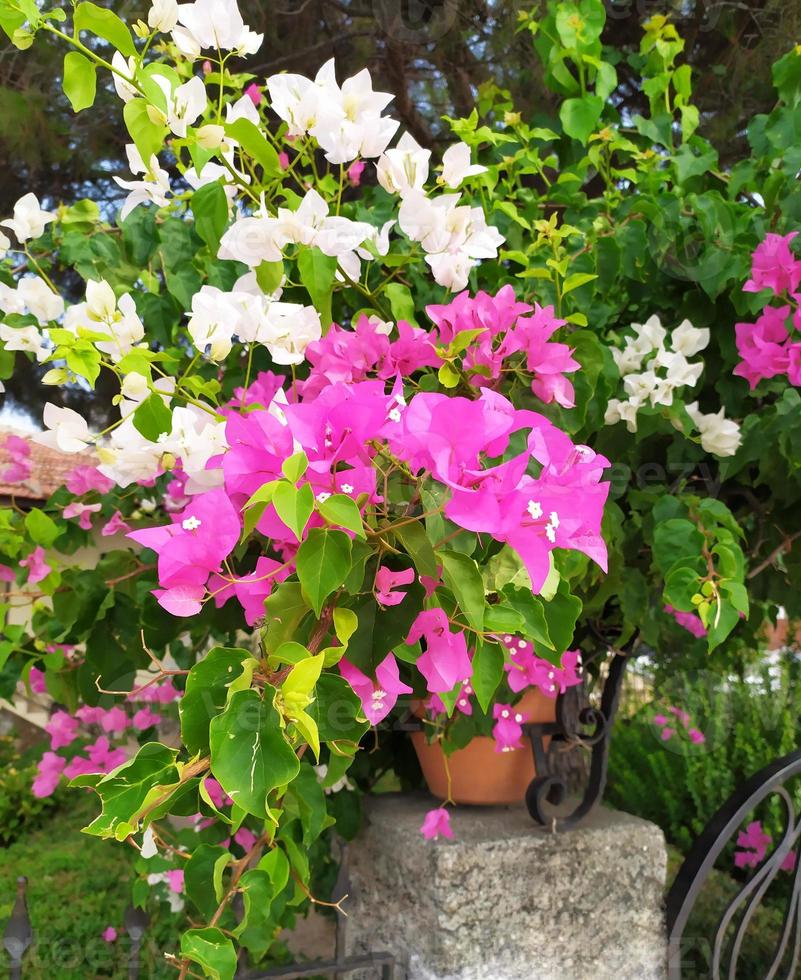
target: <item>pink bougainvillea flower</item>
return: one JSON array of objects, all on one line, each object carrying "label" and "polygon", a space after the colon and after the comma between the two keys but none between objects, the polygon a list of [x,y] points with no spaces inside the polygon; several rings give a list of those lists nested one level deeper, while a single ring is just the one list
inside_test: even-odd
[{"label": "pink bougainvillea flower", "polygon": [[29,679],[30,688],[33,692],[41,694],[46,693],[46,678],[44,672],[35,666],[30,668]]},{"label": "pink bougainvillea flower", "polygon": [[31,449],[29,444],[25,439],[9,433],[5,438],[2,444],[6,466],[0,473],[0,480],[10,484],[21,483],[29,479],[31,472]]},{"label": "pink bougainvillea flower", "polygon": [[786,324],[791,309],[789,305],[779,307],[766,306],[755,323],[736,323],[735,328],[736,345],[742,361],[735,367],[733,374],[746,378],[751,389],[755,388],[760,380],[774,377],[787,372],[790,362],[790,354],[788,346],[789,335]]},{"label": "pink bougainvillea flower", "polygon": [[208,775],[204,781],[204,786],[214,806],[219,810],[233,802],[231,798],[226,794],[217,780]]},{"label": "pink bougainvillea flower", "polygon": [[102,494],[108,493],[115,486],[114,482],[99,472],[96,467],[88,465],[81,465],[74,468],[66,477],[65,486],[74,496],[80,496],[95,490]]},{"label": "pink bougainvillea flower", "polygon": [[255,845],[258,839],[252,831],[245,827],[241,827],[234,835],[234,839],[246,852],[251,850]]},{"label": "pink bougainvillea flower", "polygon": [[502,752],[512,751],[523,747],[522,737],[524,732],[522,726],[528,719],[528,715],[520,712],[508,704],[494,704],[493,709],[493,716],[495,723],[492,730],[492,734],[495,741],[495,752]]},{"label": "pink bougainvillea flower", "polygon": [[664,608],[664,612],[673,617],[677,624],[681,626],[697,638],[702,638],[707,635],[707,631],[698,615],[694,613],[680,611],[667,604]]},{"label": "pink bougainvillea flower", "polygon": [[347,178],[352,187],[356,187],[360,185],[362,175],[366,165],[363,161],[357,160],[351,164],[347,171]]},{"label": "pink bougainvillea flower", "polygon": [[184,892],[184,869],[173,869],[171,870],[167,870],[165,873],[170,890],[177,894]]},{"label": "pink bougainvillea flower", "polygon": [[133,727],[141,731],[160,724],[162,720],[161,716],[151,711],[148,707],[137,710],[133,716],[132,721]]},{"label": "pink bougainvillea flower", "polygon": [[126,730],[130,724],[127,714],[120,706],[116,705],[106,711],[100,720],[100,724],[103,731],[109,734],[120,734]]},{"label": "pink bougainvillea flower", "polygon": [[240,532],[239,516],[225,490],[219,488],[193,497],[190,503],[176,518],[173,524],[133,531],[127,535],[138,543],[155,551],[158,555],[158,576],[161,589],[153,592],[162,606],[175,616],[190,616],[199,612],[209,576],[220,571],[221,564],[237,544]]},{"label": "pink bougainvillea flower", "polygon": [[112,926],[108,926],[101,934],[104,941],[108,943],[113,943],[117,941],[118,935],[117,930]]},{"label": "pink bougainvillea flower", "polygon": [[749,823],[745,831],[740,832],[736,842],[737,846],[743,850],[735,851],[734,858],[735,865],[740,868],[755,867],[761,863],[765,856],[768,848],[772,841],[772,837],[764,831],[760,820]]},{"label": "pink bougainvillea flower", "polygon": [[263,94],[261,88],[254,82],[247,86],[244,91],[244,95],[250,99],[254,105],[258,107],[263,100]]},{"label": "pink bougainvillea flower", "polygon": [[669,741],[676,733],[674,729],[669,727],[664,727],[660,733],[660,737],[662,741]]},{"label": "pink bougainvillea flower", "polygon": [[122,516],[118,509],[101,529],[101,535],[106,537],[121,533],[127,534],[131,529]]},{"label": "pink bougainvillea flower", "polygon": [[801,282],[801,264],[792,251],[789,244],[799,233],[795,231],[783,236],[770,232],[756,248],[752,257],[752,276],[742,288],[747,292],[758,292],[764,289],[771,289],[774,293],[779,294],[785,291],[794,292]]},{"label": "pink bougainvillea flower", "polygon": [[37,546],[32,553],[25,558],[19,561],[19,565],[28,569],[29,573],[27,583],[31,585],[35,584],[43,580],[51,571],[50,566],[46,563],[45,556],[45,552],[43,547]]},{"label": "pink bougainvillea flower", "polygon": [[79,720],[65,711],[55,711],[44,728],[50,736],[50,746],[53,751],[71,744],[77,738],[79,726]]},{"label": "pink bougainvillea flower", "polygon": [[394,606],[400,604],[406,596],[406,591],[393,591],[397,586],[411,584],[415,578],[415,569],[411,568],[396,572],[385,566],[381,566],[378,570],[375,581],[375,594],[379,603],[384,606]]},{"label": "pink bougainvillea flower", "polygon": [[376,679],[372,680],[354,665],[343,657],[338,664],[340,672],[360,699],[365,716],[372,725],[377,725],[386,717],[395,705],[400,694],[411,694],[413,689],[400,680],[398,665],[394,654],[390,652],[376,668]]},{"label": "pink bougainvillea flower", "polygon": [[84,725],[100,724],[105,717],[106,711],[103,707],[83,705],[76,710],[75,715]]},{"label": "pink bougainvillea flower", "polygon": [[684,710],[675,706],[669,706],[667,711],[680,721],[686,729],[690,723],[690,715]]},{"label": "pink bougainvillea flower", "polygon": [[440,835],[453,840],[454,836],[450,821],[450,815],[446,808],[441,807],[427,811],[420,829],[420,831],[427,840],[436,840]]},{"label": "pink bougainvillea flower", "polygon": [[246,622],[252,626],[265,617],[264,601],[268,598],[276,584],[284,580],[291,571],[288,567],[275,560],[262,556],[257,561],[253,572],[236,578],[233,582],[229,577],[215,575],[209,582],[209,589],[214,595],[215,605],[219,608],[233,596],[237,598],[244,610]]},{"label": "pink bougainvillea flower", "polygon": [[405,641],[411,645],[424,638],[426,642],[426,649],[417,662],[417,667],[426,679],[428,691],[432,693],[451,691],[458,682],[467,683],[472,676],[472,667],[463,631],[450,632],[448,617],[442,609],[437,608],[420,612],[414,622]]},{"label": "pink bougainvillea flower", "polygon": [[280,151],[278,154],[278,158],[279,164],[282,170],[288,170],[290,165],[290,160],[288,155],[286,151]]},{"label": "pink bougainvillea flower", "polygon": [[695,744],[704,744],[706,741],[705,735],[699,730],[694,728],[690,728],[688,732],[688,736],[691,742]]},{"label": "pink bougainvillea flower", "polygon": [[16,576],[13,570],[8,566],[0,563],[0,581],[7,582],[16,582]]},{"label": "pink bougainvillea flower", "polygon": [[79,526],[84,530],[91,530],[92,526],[92,515],[101,511],[101,503],[85,504],[76,501],[65,506],[62,512],[62,516],[67,520],[77,516]]},{"label": "pink bougainvillea flower", "polygon": [[66,765],[66,760],[52,751],[47,751],[37,765],[37,775],[32,784],[32,794],[38,798],[44,798],[52,795],[58,784]]},{"label": "pink bougainvillea flower", "polygon": [[535,654],[531,642],[518,637],[504,636],[502,640],[504,646],[509,650],[511,661],[503,665],[507,673],[507,680],[512,691],[518,693],[531,686],[536,686],[548,697],[554,698],[568,688],[580,684],[582,680],[580,670],[580,654],[578,650],[565,652],[562,656],[561,666],[557,666]]},{"label": "pink bougainvillea flower", "polygon": [[797,861],[797,853],[794,851],[790,851],[786,856],[780,865],[780,869],[787,872],[793,872],[795,869]]}]

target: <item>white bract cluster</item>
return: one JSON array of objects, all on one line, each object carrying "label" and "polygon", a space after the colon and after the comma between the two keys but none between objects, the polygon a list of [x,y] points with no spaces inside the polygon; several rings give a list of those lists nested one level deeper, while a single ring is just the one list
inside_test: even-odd
[{"label": "white bract cluster", "polygon": [[[283,277],[270,294],[259,286],[258,267],[298,257],[312,247],[336,262],[333,280],[363,291],[362,262],[378,262],[390,252],[390,233],[396,226],[421,248],[438,284],[456,291],[466,287],[470,270],[482,259],[495,257],[504,237],[486,222],[482,208],[462,203],[461,186],[487,169],[471,160],[471,149],[462,141],[446,149],[438,173],[430,174],[431,154],[406,133],[390,148],[400,123],[384,113],[393,96],[376,90],[366,68],[339,84],[332,59],[312,79],[296,74],[276,74],[265,81],[271,109],[286,125],[279,134],[288,149],[310,160],[316,151],[339,170],[338,185],[333,173],[321,181],[314,165],[315,185],[293,172],[287,152],[278,161],[301,191],[251,192],[255,174],[241,143],[278,142],[266,128],[258,106],[262,96],[246,92],[229,103],[207,94],[205,75],[192,64],[206,51],[240,56],[256,52],[263,38],[246,26],[233,0],[197,0],[193,3],[153,0],[146,19],[134,26],[139,38],[156,31],[167,35],[165,49],[178,56],[178,70],[161,60],[145,66],[142,56],[116,50],[111,60],[114,89],[125,106],[126,121],[143,117],[147,125],[192,148],[190,168],[176,151],[163,163],[155,152],[145,158],[133,142],[125,148],[131,176],[113,176],[127,193],[118,218],[122,222],[141,204],[184,214],[188,193],[219,181],[234,220],[221,237],[217,258],[240,262],[250,270],[227,289],[207,281],[194,292],[185,321],[188,338],[200,355],[217,364],[229,356],[235,343],[264,346],[276,365],[298,365],[310,344],[322,337],[321,315],[313,306],[282,299]],[[33,259],[14,287],[0,282],[0,312],[32,319],[0,324],[0,340],[8,351],[24,351],[44,363],[70,333],[77,344],[95,346],[106,366],[120,364],[120,419],[101,440],[90,434],[85,420],[69,409],[47,405],[41,441],[66,453],[96,447],[103,473],[122,486],[151,478],[180,463],[189,494],[219,484],[220,472],[206,464],[224,449],[224,424],[197,407],[169,408],[175,393],[165,377],[150,378],[136,369],[149,346],[141,313],[129,292],[116,296],[111,284],[99,278],[87,281],[85,300],[68,307]],[[374,160],[378,184],[397,200],[397,211],[378,226],[360,213],[358,220],[340,213],[347,166],[361,175],[365,160]],[[17,240],[0,231],[0,255],[14,248],[26,254],[28,242],[41,237],[56,215],[43,209],[34,194],[27,194],[16,203],[12,217],[0,222]],[[153,396],[161,398],[172,417],[172,428],[154,443],[141,434],[132,417],[139,406]],[[73,376],[67,368],[56,367],[45,375],[45,384],[61,384]],[[177,180],[166,167],[180,170]]]},{"label": "white bract cluster", "polygon": [[[708,328],[697,328],[686,319],[668,335],[658,316],[653,314],[644,324],[632,324],[633,336],[628,337],[622,349],[611,349],[627,398],[609,400],[604,421],[608,426],[624,420],[630,433],[637,431],[637,414],[642,407],[671,407],[674,402],[674,394],[682,389],[696,386],[704,369],[704,360],[689,361],[707,347],[711,336]],[[705,416],[690,409],[697,409],[697,402],[685,407],[699,430],[703,450],[720,456],[733,455],[740,443],[739,425],[724,418],[722,408],[718,414]]]},{"label": "white bract cluster", "polygon": [[235,335],[242,343],[259,343],[267,347],[275,364],[301,364],[307,345],[323,336],[320,317],[314,307],[279,301],[280,290],[271,295],[264,294],[259,287],[254,273],[248,273],[236,282],[232,291],[225,292],[214,286],[204,285],[193,298],[188,330],[196,349],[208,355],[211,360],[222,362],[230,353]]}]

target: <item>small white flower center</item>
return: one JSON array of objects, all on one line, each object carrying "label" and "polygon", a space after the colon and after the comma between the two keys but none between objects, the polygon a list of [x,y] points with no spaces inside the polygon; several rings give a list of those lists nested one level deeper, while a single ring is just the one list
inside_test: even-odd
[{"label": "small white flower center", "polygon": [[187,531],[193,531],[201,526],[201,520],[194,516],[191,516],[183,520],[182,524],[182,528]]},{"label": "small white flower center", "polygon": [[348,494],[352,494],[354,491],[354,487],[349,484],[342,484],[341,489],[343,493]]},{"label": "small white flower center", "polygon": [[379,703],[383,701],[386,697],[386,692],[378,688],[373,691],[372,696],[373,702]]},{"label": "small white flower center", "polygon": [[505,709],[501,711],[501,717],[505,719],[509,717],[509,711]]},{"label": "small white flower center", "polygon": [[542,517],[543,511],[540,502],[531,499],[527,505],[527,511],[532,518],[536,520]]},{"label": "small white flower center", "polygon": [[321,503],[325,502],[332,495],[328,492],[324,491],[320,491],[316,496],[317,501]]}]

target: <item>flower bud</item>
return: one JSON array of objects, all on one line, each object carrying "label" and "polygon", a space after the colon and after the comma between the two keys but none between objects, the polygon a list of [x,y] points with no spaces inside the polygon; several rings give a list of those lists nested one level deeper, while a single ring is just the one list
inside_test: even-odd
[{"label": "flower bud", "polygon": [[219,148],[223,141],[225,134],[224,127],[217,125],[210,124],[199,127],[196,131],[197,142],[203,149],[213,150]]}]

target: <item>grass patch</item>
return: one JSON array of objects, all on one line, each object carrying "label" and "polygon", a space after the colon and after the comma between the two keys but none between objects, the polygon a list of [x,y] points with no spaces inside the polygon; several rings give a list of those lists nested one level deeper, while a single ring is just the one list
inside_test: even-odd
[{"label": "grass patch", "polygon": [[[23,977],[27,980],[84,980],[88,977],[126,978],[130,942],[123,929],[123,914],[130,901],[135,851],[126,845],[96,839],[79,832],[97,813],[93,795],[69,792],[67,807],[54,813],[48,821],[5,848],[0,866],[0,933],[4,928],[13,906],[18,875],[28,877],[28,908],[36,938],[24,961]],[[163,961],[163,951],[174,951],[182,915],[173,916],[165,910],[154,914],[144,942],[140,976],[149,978],[174,977],[176,972]],[[101,935],[106,926],[115,926],[120,938],[113,944],[106,943]],[[7,975],[7,956],[0,950],[0,976]]]}]

